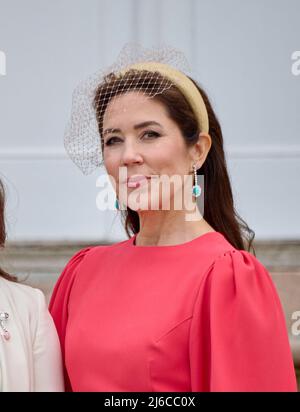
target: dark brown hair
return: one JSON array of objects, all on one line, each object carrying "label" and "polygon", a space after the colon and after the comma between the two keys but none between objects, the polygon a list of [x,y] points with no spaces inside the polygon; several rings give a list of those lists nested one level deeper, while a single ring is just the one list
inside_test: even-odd
[{"label": "dark brown hair", "polygon": [[[4,211],[5,209],[5,195],[4,186],[1,180],[0,181],[0,249],[4,247],[6,238],[5,217]],[[8,280],[13,281],[17,281],[17,278],[8,274],[0,267],[0,276]]]},{"label": "dark brown hair", "polygon": [[[255,256],[253,244],[255,233],[239,215],[235,209],[230,179],[228,174],[223,145],[223,137],[220,124],[206,93],[194,80],[190,78],[201,94],[205,103],[209,120],[209,134],[212,140],[212,144],[205,161],[201,168],[197,170],[197,175],[204,175],[204,219],[217,231],[223,234],[228,241],[237,249],[252,251]],[[112,98],[120,94],[138,89],[151,96],[150,90],[157,90],[158,84],[165,84],[166,80],[160,73],[155,74],[143,71],[143,75],[136,76],[136,70],[131,70],[122,76],[118,76],[113,73],[108,74],[96,90],[94,102],[100,136],[102,136],[104,111]],[[164,105],[171,119],[178,125],[187,146],[193,146],[197,141],[201,132],[196,118],[187,100],[174,84],[162,93],[152,97]],[[127,210],[121,210],[121,216],[128,237],[139,232],[139,217],[137,212],[127,208]],[[102,140],[101,145],[103,154],[104,145]]]}]

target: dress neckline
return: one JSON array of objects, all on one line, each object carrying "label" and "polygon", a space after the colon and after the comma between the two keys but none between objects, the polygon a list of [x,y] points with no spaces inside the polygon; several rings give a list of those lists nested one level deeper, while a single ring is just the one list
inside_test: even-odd
[{"label": "dress neckline", "polygon": [[203,241],[207,241],[215,239],[221,238],[225,239],[222,233],[217,231],[211,231],[197,237],[187,242],[182,243],[173,245],[136,245],[135,242],[138,233],[131,237],[129,241],[129,244],[131,248],[144,250],[147,249],[164,250],[185,248],[186,247],[190,247],[200,243]]}]

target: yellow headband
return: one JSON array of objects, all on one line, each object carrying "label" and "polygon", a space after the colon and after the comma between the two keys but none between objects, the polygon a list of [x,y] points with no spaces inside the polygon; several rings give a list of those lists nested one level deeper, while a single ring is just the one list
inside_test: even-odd
[{"label": "yellow headband", "polygon": [[130,69],[145,70],[153,72],[157,71],[174,83],[177,87],[187,99],[191,106],[191,107],[197,118],[201,131],[202,132],[209,133],[209,123],[207,110],[203,99],[201,94],[192,81],[183,73],[167,64],[160,63],[156,62],[143,62],[128,66],[126,69],[120,71],[120,74],[124,74]]}]

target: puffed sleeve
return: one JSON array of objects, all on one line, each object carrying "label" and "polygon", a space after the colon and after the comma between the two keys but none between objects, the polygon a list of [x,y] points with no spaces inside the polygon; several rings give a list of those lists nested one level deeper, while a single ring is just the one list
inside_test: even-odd
[{"label": "puffed sleeve", "polygon": [[211,266],[204,276],[199,288],[195,302],[190,331],[190,352],[191,384],[193,392],[240,392],[244,391],[265,392],[297,391],[297,386],[295,373],[285,320],[280,300],[270,275],[267,270],[257,258],[248,252],[241,250],[234,249],[219,256]]},{"label": "puffed sleeve", "polygon": [[71,392],[72,389],[65,365],[65,338],[68,319],[68,306],[69,298],[73,283],[79,266],[88,252],[92,248],[88,247],[81,250],[74,255],[67,264],[64,269],[54,287],[49,305],[49,309],[55,324],[60,342],[63,362],[63,368],[66,392]]}]

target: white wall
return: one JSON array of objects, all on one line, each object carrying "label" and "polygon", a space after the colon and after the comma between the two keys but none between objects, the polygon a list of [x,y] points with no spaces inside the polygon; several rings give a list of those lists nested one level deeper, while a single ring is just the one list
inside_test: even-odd
[{"label": "white wall", "polygon": [[115,212],[97,211],[95,200],[98,190],[95,183],[100,171],[85,178],[65,155],[62,140],[65,125],[69,115],[73,88],[90,73],[113,62],[126,41],[137,41],[148,47],[162,43],[183,49],[193,68],[197,79],[207,91],[222,124],[229,167],[238,210],[260,238],[300,238],[300,224],[298,216],[300,193],[299,177],[300,173],[300,128],[299,119],[300,97],[300,76],[294,76],[291,71],[293,51],[300,50],[300,2],[296,0],[256,0],[249,2],[237,0],[112,0],[25,0],[0,1],[0,48],[6,55],[6,76],[0,76],[0,175],[5,178],[9,193],[8,218],[10,239],[25,240],[86,240],[109,238],[114,241],[126,237]]}]

